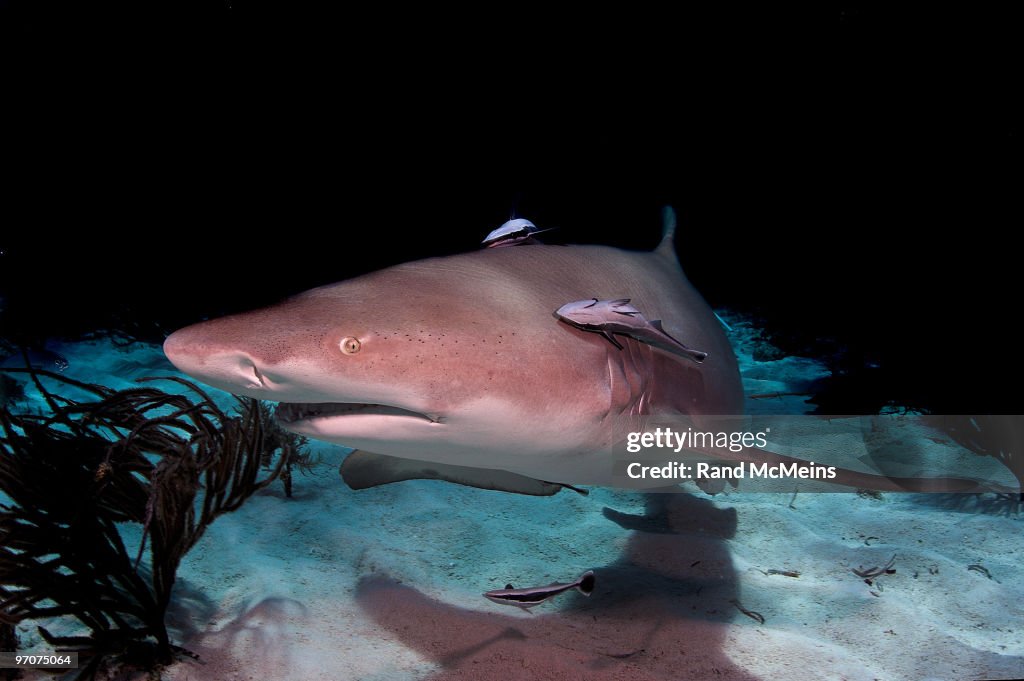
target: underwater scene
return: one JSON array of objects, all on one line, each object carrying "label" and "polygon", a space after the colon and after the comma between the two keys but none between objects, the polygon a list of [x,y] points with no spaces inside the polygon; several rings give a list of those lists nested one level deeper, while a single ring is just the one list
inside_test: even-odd
[{"label": "underwater scene", "polygon": [[131,4],[0,0],[0,58],[5,67],[0,190],[0,681],[509,681],[944,681],[1024,679],[1024,364],[1021,360],[1019,230],[1024,218],[1019,94],[1023,5],[815,5],[676,3],[664,15],[587,7],[564,18],[518,5],[473,12],[455,6],[334,3],[322,16],[260,16],[252,0]]},{"label": "underwater scene", "polygon": [[676,211],[666,206],[654,251],[545,243],[548,230],[516,217],[485,235],[476,250],[389,267],[300,294],[268,307],[188,324],[158,343],[106,328],[33,346],[5,342],[0,470],[0,604],[8,678],[193,679],[1011,679],[1024,674],[1021,544],[1021,416],[929,415],[924,409],[889,402],[871,414],[820,415],[833,366],[774,346],[755,315],[708,307],[678,266]]}]

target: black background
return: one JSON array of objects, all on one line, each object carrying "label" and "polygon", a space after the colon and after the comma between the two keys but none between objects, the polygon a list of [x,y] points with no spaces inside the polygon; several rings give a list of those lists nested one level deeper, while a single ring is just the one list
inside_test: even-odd
[{"label": "black background", "polygon": [[262,305],[296,292],[403,261],[475,249],[483,236],[515,213],[556,230],[550,240],[649,249],[659,240],[661,204],[673,203],[680,214],[678,252],[689,277],[713,305],[754,313],[785,350],[822,356],[838,373],[820,398],[834,411],[870,409],[889,400],[949,412],[1021,412],[1020,381],[1018,252],[1008,241],[1021,227],[1019,115],[1020,11],[951,5],[945,9],[838,6],[808,10],[689,9],[678,15],[625,16],[616,12],[556,17],[502,4],[491,15],[385,8],[377,18],[304,5],[305,15],[281,15],[282,6],[212,2],[188,7],[135,4],[133,8],[8,2],[0,4],[5,80],[0,286],[4,297],[3,336],[29,341],[114,326],[148,338],[201,318]]}]

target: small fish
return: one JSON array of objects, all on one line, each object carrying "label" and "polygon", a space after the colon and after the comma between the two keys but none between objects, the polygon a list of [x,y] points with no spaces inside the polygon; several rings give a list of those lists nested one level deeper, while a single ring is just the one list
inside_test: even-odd
[{"label": "small fish", "polygon": [[691,349],[668,334],[663,328],[660,320],[646,320],[638,309],[631,305],[628,298],[601,301],[593,297],[587,300],[575,301],[562,306],[553,313],[558,319],[583,330],[602,334],[610,342],[621,350],[623,346],[614,338],[613,334],[624,335],[692,360],[697,363],[701,363],[708,357],[706,352]]},{"label": "small fish", "polygon": [[515,589],[511,584],[506,585],[505,589],[494,590],[482,594],[487,598],[495,603],[511,605],[524,609],[528,609],[538,605],[560,594],[575,588],[584,595],[589,596],[594,589],[596,579],[593,571],[587,571],[572,583],[553,583],[547,586]]},{"label": "small fish", "polygon": [[538,229],[535,224],[525,219],[519,218],[507,221],[498,228],[489,233],[482,243],[482,247],[491,248],[518,245],[526,245],[539,243],[533,236],[551,229]]}]

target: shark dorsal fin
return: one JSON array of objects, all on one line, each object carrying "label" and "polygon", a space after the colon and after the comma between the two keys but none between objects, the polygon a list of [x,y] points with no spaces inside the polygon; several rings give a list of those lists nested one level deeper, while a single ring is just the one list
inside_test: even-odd
[{"label": "shark dorsal fin", "polygon": [[666,254],[675,259],[675,247],[674,240],[677,223],[676,214],[672,206],[665,206],[663,210],[663,229],[662,238],[655,250],[656,252]]}]

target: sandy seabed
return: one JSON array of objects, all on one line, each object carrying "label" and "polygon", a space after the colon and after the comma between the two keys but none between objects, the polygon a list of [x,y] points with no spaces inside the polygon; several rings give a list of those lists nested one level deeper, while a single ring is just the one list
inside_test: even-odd
[{"label": "sandy seabed", "polygon": [[[587,680],[750,679],[967,679],[1024,677],[1024,547],[1021,515],[985,513],[925,495],[775,494],[738,492],[709,497],[691,487],[692,494],[645,494],[597,488],[587,497],[565,492],[550,498],[523,497],[420,480],[355,493],[343,485],[336,471],[347,450],[315,444],[323,460],[309,475],[296,475],[292,500],[277,482],[234,513],[217,520],[181,566],[170,618],[176,642],[200,656],[200,662],[186,659],[164,671],[166,680],[324,680],[573,679]],[[157,348],[139,345],[126,351],[95,341],[63,347],[73,378],[123,387],[133,378],[168,370]],[[573,592],[526,612],[487,601],[480,593],[506,585],[533,586],[574,579],[588,568],[597,572],[597,587],[589,599]],[[749,391],[778,391],[823,369],[809,360],[754,361],[737,342]],[[884,565],[895,555],[894,571],[866,584],[852,569]],[[18,629],[24,646],[45,650],[31,622]],[[47,622],[52,633],[75,633],[67,624]],[[773,570],[799,572],[798,578],[769,572]],[[739,608],[762,615],[762,624]],[[969,568],[984,565],[989,576]]]}]

